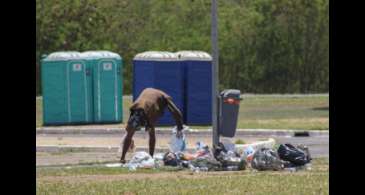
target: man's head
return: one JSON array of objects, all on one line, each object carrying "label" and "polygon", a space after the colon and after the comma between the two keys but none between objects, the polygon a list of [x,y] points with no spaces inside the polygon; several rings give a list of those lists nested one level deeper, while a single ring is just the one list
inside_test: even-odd
[{"label": "man's head", "polygon": [[134,129],[136,130],[140,130],[142,126],[145,126],[146,124],[146,119],[145,114],[143,109],[139,109],[133,110],[131,108],[130,113],[131,111],[130,117],[128,121],[128,125]]}]

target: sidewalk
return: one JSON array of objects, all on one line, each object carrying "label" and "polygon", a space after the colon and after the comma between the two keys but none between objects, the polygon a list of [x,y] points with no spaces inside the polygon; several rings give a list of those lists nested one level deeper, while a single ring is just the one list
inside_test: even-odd
[{"label": "sidewalk", "polygon": [[[98,134],[102,135],[103,134],[118,134],[120,135],[125,133],[125,129],[124,124],[111,124],[106,125],[97,125],[63,126],[58,126],[40,127],[36,128],[37,135],[40,134]],[[330,130],[302,130],[280,129],[237,129],[236,135],[247,136],[294,136],[298,132],[308,132],[308,136],[322,136],[320,135],[328,136]],[[207,125],[207,129],[192,129],[185,134],[189,135],[212,135],[211,127]],[[156,134],[171,134],[171,127],[156,127]],[[145,131],[142,129],[141,131],[137,131],[136,134],[143,134]]]},{"label": "sidewalk", "polygon": [[[72,165],[85,163],[106,162],[118,162],[120,155],[119,148],[123,137],[110,134],[99,135],[79,134],[38,134],[36,138],[36,152],[37,160],[36,165],[41,166]],[[186,135],[187,147],[186,151],[191,152],[195,151],[195,145],[198,140],[210,146],[212,144],[212,140],[211,136],[203,136],[199,135],[195,136],[190,136]],[[164,153],[169,151],[169,143],[171,134],[158,134],[156,137],[156,144],[155,153]],[[134,151],[144,151],[148,152],[148,133],[135,135],[133,138],[136,147]],[[246,145],[240,145],[240,150],[243,150],[248,144],[255,143],[260,145],[258,146],[274,145],[275,140],[265,139],[261,137],[244,138]],[[127,159],[131,158],[132,153],[127,153]]]}]

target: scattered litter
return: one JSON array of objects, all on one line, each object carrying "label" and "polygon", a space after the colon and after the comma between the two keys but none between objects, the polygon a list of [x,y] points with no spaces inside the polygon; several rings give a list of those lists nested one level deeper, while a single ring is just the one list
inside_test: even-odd
[{"label": "scattered litter", "polygon": [[184,153],[179,152],[181,153],[178,153],[180,159],[183,160],[189,161],[194,159],[197,158],[197,154],[191,154],[186,152]]},{"label": "scattered litter", "polygon": [[128,167],[129,170],[133,171],[137,169],[138,168],[154,168],[155,166],[155,160],[147,153],[143,151],[139,152],[136,152],[132,158],[124,167]]},{"label": "scattered litter", "polygon": [[221,170],[222,164],[215,159],[210,157],[200,157],[191,161],[191,164],[190,169],[193,171],[217,171]]},{"label": "scattered litter", "polygon": [[302,146],[296,147],[290,144],[281,144],[278,149],[278,153],[281,159],[285,161],[287,161],[290,163],[285,163],[286,167],[300,166],[304,165],[308,163],[312,160],[307,147],[306,146]]},{"label": "scattered litter", "polygon": [[207,145],[200,141],[199,140],[196,144],[196,150],[198,151],[203,149],[207,147]]},{"label": "scattered litter", "polygon": [[261,148],[254,153],[253,158],[251,163],[251,167],[258,170],[262,171],[267,170],[276,170],[274,171],[282,170],[284,167],[283,163],[278,155],[274,150],[266,148]]},{"label": "scattered litter", "polygon": [[164,153],[156,153],[153,158],[154,158],[155,162],[155,167],[158,168],[164,166],[163,157],[164,157]]},{"label": "scattered litter", "polygon": [[158,153],[154,154],[154,157],[152,157],[156,160],[158,160],[162,161],[164,156],[164,153]]},{"label": "scattered litter", "polygon": [[292,167],[288,168],[284,168],[285,171],[293,172],[297,171],[295,167]]},{"label": "scattered litter", "polygon": [[235,145],[236,144],[232,143],[232,141],[226,138],[227,139],[222,139],[221,141],[227,151],[235,151]]},{"label": "scattered litter", "polygon": [[211,156],[210,149],[209,151],[209,146],[202,142],[198,141],[196,144],[196,152],[194,156],[195,156],[195,158],[201,157],[204,156]]},{"label": "scattered litter", "polygon": [[262,148],[266,148],[273,149],[273,148],[275,144],[275,140],[271,138],[270,139],[263,141],[259,141],[249,144],[236,144],[235,147],[235,151],[241,155],[244,155],[244,150],[248,147],[252,147],[253,150],[256,151]]},{"label": "scattered litter", "polygon": [[225,170],[242,170],[246,169],[246,167],[247,163],[245,159],[241,157],[238,153],[234,151],[234,147],[228,145],[230,150],[227,150],[227,149],[224,144],[225,143],[219,143],[217,147],[215,148],[214,157],[222,164],[222,168]]},{"label": "scattered litter", "polygon": [[309,162],[312,160],[311,155],[309,151],[309,148],[306,146],[301,144],[296,147],[301,150],[305,153],[305,154]]},{"label": "scattered litter", "polygon": [[169,152],[165,153],[165,154],[163,158],[163,161],[165,166],[178,166],[179,164],[178,156],[174,153],[172,152]]},{"label": "scattered litter", "polygon": [[123,164],[121,163],[109,163],[104,165],[107,167],[111,167],[109,168],[116,167],[123,167]]},{"label": "scattered litter", "polygon": [[248,156],[252,154],[254,154],[255,151],[254,150],[252,146],[248,146],[244,151],[244,153],[247,157]]},{"label": "scattered litter", "polygon": [[177,127],[175,126],[172,131],[172,134],[171,139],[169,144],[169,148],[171,152],[175,152],[184,151],[186,148],[186,143],[184,131],[188,131],[189,127],[184,125],[183,130],[181,130],[181,135],[179,138],[178,134]]},{"label": "scattered litter", "polygon": [[312,168],[311,169],[311,164],[309,163],[306,164],[301,166],[297,166],[289,167],[284,168],[285,171],[294,172],[304,170],[311,170]]},{"label": "scattered litter", "polygon": [[186,152],[186,140],[184,132],[190,129],[185,125],[184,128],[178,136],[177,127],[173,127],[171,139],[169,143],[169,147],[170,151],[165,153],[156,153],[153,158],[148,153],[143,151],[134,153],[133,157],[127,164],[115,163],[106,164],[106,167],[125,167],[132,171],[141,168],[158,168],[166,166],[174,167],[180,169],[187,168],[194,172],[219,171],[240,171],[250,167],[252,171],[259,171],[272,170],[277,171],[282,170],[291,172],[295,172],[301,170],[311,170],[311,166],[310,162],[312,159],[308,147],[303,145],[294,146],[290,144],[281,144],[274,148],[275,144],[275,140],[271,139],[250,144],[235,144],[229,139],[223,139],[212,151],[205,143],[198,141],[194,152]]},{"label": "scattered litter", "polygon": [[244,150],[242,157],[249,163],[252,161],[254,153],[255,153],[255,151],[252,146],[249,146],[245,149]]}]

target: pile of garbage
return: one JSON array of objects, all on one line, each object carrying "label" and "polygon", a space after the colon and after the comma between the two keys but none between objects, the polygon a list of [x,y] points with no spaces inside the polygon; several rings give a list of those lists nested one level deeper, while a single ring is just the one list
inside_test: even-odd
[{"label": "pile of garbage", "polygon": [[169,166],[189,169],[195,172],[204,171],[239,171],[249,168],[260,171],[271,170],[277,171],[282,170],[286,170],[293,171],[305,169],[310,169],[310,162],[312,159],[308,147],[302,145],[294,146],[288,143],[280,145],[277,150],[265,147],[259,148],[256,150],[250,146],[245,148],[242,154],[239,154],[235,149],[235,144],[226,141],[220,144],[211,150],[207,145],[201,142],[197,142],[195,151],[191,153],[186,151],[186,144],[185,135],[180,136],[176,136],[176,131],[173,132],[170,143],[170,151],[165,153],[158,153],[154,155],[154,158],[145,152],[136,152],[130,161],[123,166],[128,168],[130,170],[135,170],[138,168],[158,168],[164,166]]}]

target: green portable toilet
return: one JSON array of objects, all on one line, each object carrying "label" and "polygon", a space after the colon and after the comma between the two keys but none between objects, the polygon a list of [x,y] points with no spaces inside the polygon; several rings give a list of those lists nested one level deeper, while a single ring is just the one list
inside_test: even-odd
[{"label": "green portable toilet", "polygon": [[42,85],[43,101],[43,125],[50,125],[73,124],[91,123],[93,120],[92,95],[92,85],[91,68],[81,57],[80,52],[54,52],[41,60]]},{"label": "green portable toilet", "polygon": [[86,60],[88,65],[92,66],[93,70],[93,91],[94,121],[96,123],[115,123],[122,122],[123,115],[122,94],[122,58],[117,54],[112,52],[106,51],[88,51],[82,53],[81,56]]}]

